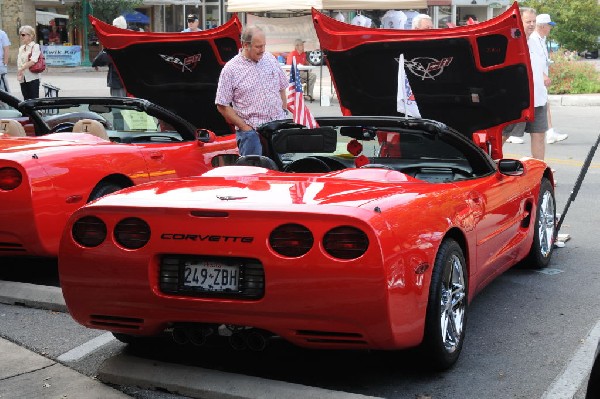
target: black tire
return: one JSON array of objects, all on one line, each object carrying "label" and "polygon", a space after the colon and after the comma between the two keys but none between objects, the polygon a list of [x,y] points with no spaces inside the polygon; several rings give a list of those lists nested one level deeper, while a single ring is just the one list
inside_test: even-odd
[{"label": "black tire", "polygon": [[453,366],[458,359],[462,348],[465,335],[466,319],[468,304],[468,284],[466,264],[462,249],[454,239],[445,239],[440,246],[432,273],[427,310],[424,339],[421,347],[426,361],[425,366],[430,369],[437,370],[445,370]]},{"label": "black tire", "polygon": [[105,183],[101,183],[97,186],[94,189],[90,195],[88,202],[95,200],[99,198],[125,188],[122,185],[114,183],[106,182]]},{"label": "black tire", "polygon": [[548,179],[544,177],[541,182],[538,201],[535,212],[534,224],[531,226],[534,230],[534,239],[529,253],[522,265],[529,268],[538,269],[544,268],[548,266],[553,250],[556,231],[556,207],[553,187]]}]

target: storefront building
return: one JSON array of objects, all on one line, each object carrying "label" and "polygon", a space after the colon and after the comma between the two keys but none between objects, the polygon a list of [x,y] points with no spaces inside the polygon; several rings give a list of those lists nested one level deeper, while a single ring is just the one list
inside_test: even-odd
[{"label": "storefront building", "polygon": [[[82,46],[82,33],[70,28],[68,22],[70,7],[76,0],[0,0],[0,28],[7,33],[12,44],[10,52],[10,64],[14,65],[19,44],[18,30],[23,24],[35,27],[38,35],[37,39],[55,58],[56,65],[70,66],[77,64],[76,57],[87,55],[76,48],[67,48],[71,46]],[[198,15],[203,29],[208,29],[223,24],[229,17],[227,0],[145,0],[143,6],[137,9],[135,13],[125,15],[131,29],[140,29],[159,32],[178,32],[187,27],[186,17],[189,13]],[[498,15],[510,5],[508,0],[424,0],[420,2],[425,7],[410,9],[396,8],[404,12],[427,13],[433,18],[435,28],[464,25],[469,18],[478,21],[485,21]],[[357,15],[363,14],[372,20],[372,27],[381,27],[381,18],[389,8],[385,8],[382,1],[363,1],[365,8],[370,4],[378,3],[378,9],[343,9],[344,0],[323,0],[323,4],[336,4],[342,8],[323,11],[333,16],[340,14],[349,22]],[[310,5],[304,10],[287,11],[278,9],[291,3],[277,0],[275,9],[268,6],[252,14],[263,17],[277,17],[296,16],[309,13]],[[91,36],[89,43],[88,58],[93,58],[100,48]],[[246,22],[246,13],[242,12],[239,17]],[[249,0],[229,0],[229,4],[235,3]],[[319,0],[307,0],[307,6]],[[258,5],[264,5],[262,1],[253,1]],[[275,0],[265,0],[264,3],[270,3]],[[390,4],[402,4],[402,2],[390,2]]]}]

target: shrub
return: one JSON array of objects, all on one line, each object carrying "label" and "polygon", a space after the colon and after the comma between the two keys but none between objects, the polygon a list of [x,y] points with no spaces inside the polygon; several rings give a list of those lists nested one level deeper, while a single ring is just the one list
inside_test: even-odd
[{"label": "shrub", "polygon": [[549,88],[549,94],[579,94],[600,93],[600,75],[593,63],[580,61],[579,62],[578,57],[561,49],[557,52],[553,53],[551,57],[554,62],[550,67],[550,75],[552,82]]}]

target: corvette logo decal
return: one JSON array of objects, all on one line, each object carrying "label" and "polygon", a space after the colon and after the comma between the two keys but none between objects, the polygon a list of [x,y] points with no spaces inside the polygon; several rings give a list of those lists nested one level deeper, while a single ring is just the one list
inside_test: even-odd
[{"label": "corvette logo decal", "polygon": [[233,196],[217,195],[217,198],[224,201],[237,200],[245,199],[248,197],[242,196]]},{"label": "corvette logo decal", "polygon": [[[422,80],[429,79],[435,80],[436,77],[443,73],[445,67],[447,67],[453,62],[453,57],[447,57],[439,60],[434,58],[426,57],[418,57],[410,60],[406,59],[405,62],[405,67],[414,75],[418,77]],[[400,58],[395,58],[398,63]]]},{"label": "corvette logo decal", "polygon": [[201,53],[189,56],[184,54],[165,55],[161,54],[158,55],[166,62],[171,64],[174,68],[179,69],[183,72],[189,71],[190,73],[194,69],[201,58]]}]

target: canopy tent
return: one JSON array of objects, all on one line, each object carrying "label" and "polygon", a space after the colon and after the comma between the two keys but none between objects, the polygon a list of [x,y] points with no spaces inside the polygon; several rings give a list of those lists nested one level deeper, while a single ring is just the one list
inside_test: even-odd
[{"label": "canopy tent", "polygon": [[372,10],[379,9],[392,10],[427,9],[427,0],[322,0],[323,5],[323,9],[330,10],[354,9],[359,10],[363,9]]},{"label": "canopy tent", "polygon": [[123,16],[128,23],[135,23],[146,24],[144,25],[150,24],[150,18],[144,14],[140,12],[136,11],[133,12],[124,14]]},{"label": "canopy tent", "polygon": [[228,0],[227,12],[257,12],[281,10],[310,10],[311,8],[322,9],[322,0],[288,0],[284,1],[276,0]]},{"label": "canopy tent", "polygon": [[227,12],[259,12],[283,10],[309,10],[312,8],[330,10],[354,9],[358,10],[385,9],[398,9],[402,10],[415,9],[423,9],[427,8],[427,0],[290,0],[286,1],[274,0],[228,0]]},{"label": "canopy tent", "polygon": [[319,48],[319,42],[313,24],[311,16],[309,15],[299,17],[279,18],[260,17],[250,14],[246,17],[248,25],[259,25],[265,33],[268,45],[268,51],[278,53],[291,51],[294,47],[294,40],[300,38],[305,40],[305,50],[308,51]]},{"label": "canopy tent", "polygon": [[55,19],[55,18],[59,18],[68,19],[69,17],[68,15],[49,12],[36,10],[36,23],[42,25],[50,25],[51,21]]}]

